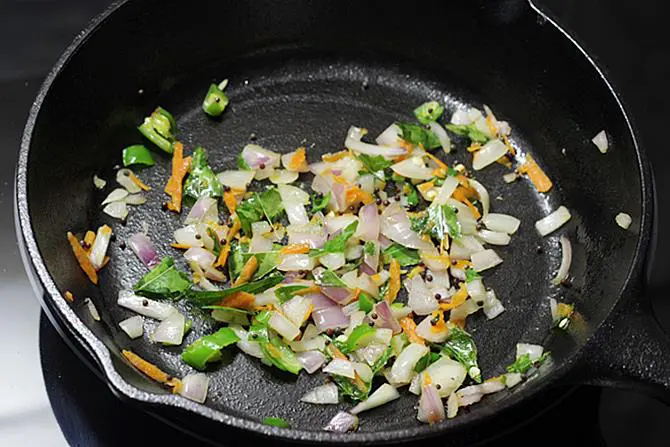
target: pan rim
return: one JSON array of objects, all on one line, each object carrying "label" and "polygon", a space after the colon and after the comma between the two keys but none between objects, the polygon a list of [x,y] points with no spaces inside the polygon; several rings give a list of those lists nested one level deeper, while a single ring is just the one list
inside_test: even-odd
[{"label": "pan rim", "polygon": [[[145,404],[175,407],[233,427],[284,440],[308,442],[326,442],[344,444],[395,442],[429,437],[465,428],[479,421],[482,416],[493,413],[490,407],[483,407],[443,424],[417,426],[377,432],[336,433],[272,427],[250,419],[229,414],[188,400],[178,395],[162,395],[140,390],[125,380],[114,367],[111,352],[77,316],[62,296],[43,260],[32,228],[28,201],[27,180],[28,162],[33,132],[43,104],[53,83],[71,59],[94,32],[116,11],[133,0],[118,0],[93,19],[65,50],[45,79],[33,103],[23,132],[16,174],[15,196],[17,235],[25,250],[24,263],[30,263],[41,286],[54,304],[54,308],[76,333],[76,337],[93,356],[98,363],[110,387],[128,399]],[[649,162],[638,142],[637,133],[622,101],[612,84],[594,58],[587,53],[583,46],[549,15],[541,10],[532,0],[526,0],[531,10],[568,39],[593,67],[615,100],[627,126],[636,155],[641,184],[642,203],[641,208],[640,232],[632,260],[617,302],[630,294],[641,272],[650,235],[652,206]],[[495,405],[495,413],[507,411],[519,404],[527,397],[528,393],[514,393]],[[548,383],[564,376],[574,364],[573,358],[551,370],[542,381]],[[543,390],[542,385],[529,389],[531,395]],[[598,331],[602,321],[594,329],[594,333]]]}]

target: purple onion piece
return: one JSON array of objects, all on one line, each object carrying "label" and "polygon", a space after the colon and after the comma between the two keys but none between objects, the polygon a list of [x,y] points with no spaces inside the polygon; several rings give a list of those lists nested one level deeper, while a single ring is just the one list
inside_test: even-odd
[{"label": "purple onion piece", "polygon": [[389,304],[385,301],[381,301],[375,305],[374,310],[377,315],[377,318],[375,322],[375,326],[382,328],[387,328],[392,329],[393,333],[396,334],[400,333],[402,329],[398,321],[394,318],[391,310]]},{"label": "purple onion piece", "polygon": [[324,364],[326,359],[324,354],[318,351],[308,351],[296,353],[296,357],[303,367],[307,373],[311,374],[315,372]]},{"label": "purple onion piece", "polygon": [[349,326],[349,318],[345,316],[340,306],[335,305],[334,307],[324,308],[313,311],[312,315],[316,328],[321,332],[327,331],[329,329],[334,329]]},{"label": "purple onion piece", "polygon": [[127,240],[127,243],[140,260],[150,269],[157,265],[157,264],[161,262],[151,241],[144,233],[136,233]]},{"label": "purple onion piece", "polygon": [[345,288],[333,287],[321,287],[321,292],[336,303],[340,305],[345,305],[351,299],[351,294],[349,290]]},{"label": "purple onion piece", "polygon": [[423,387],[421,397],[419,403],[418,414],[417,418],[422,422],[431,424],[443,421],[445,418],[445,413],[444,406],[435,385],[431,384]]},{"label": "purple onion piece", "polygon": [[324,428],[324,430],[334,432],[340,432],[342,433],[355,430],[358,426],[358,417],[349,413],[345,412],[338,412]]},{"label": "purple onion piece", "polygon": [[327,297],[321,293],[311,293],[304,296],[310,299],[314,307],[314,310],[319,310],[324,308],[328,308],[337,306],[337,304]]},{"label": "purple onion piece", "polygon": [[376,241],[378,237],[380,228],[380,218],[376,204],[372,203],[373,204],[366,205],[361,208],[359,212],[359,225],[357,231],[357,233],[363,241]]},{"label": "purple onion piece", "polygon": [[367,264],[366,263],[362,263],[360,266],[359,271],[361,273],[363,273],[371,276],[375,274],[376,274],[376,270],[371,267]]}]

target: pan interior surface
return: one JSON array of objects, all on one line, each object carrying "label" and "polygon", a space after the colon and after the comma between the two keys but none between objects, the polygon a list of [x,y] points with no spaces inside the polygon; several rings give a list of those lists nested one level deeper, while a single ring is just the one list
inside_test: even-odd
[{"label": "pan interior surface", "polygon": [[[170,158],[156,154],[156,166],[137,173],[151,188],[145,205],[131,209],[126,226],[103,214],[99,205],[114,186],[114,173],[123,147],[144,141],[134,127],[159,104],[177,117],[178,136],[187,149],[206,147],[213,170],[235,169],[235,158],[245,144],[253,142],[276,152],[288,152],[305,145],[312,163],[323,153],[341,151],[348,126],[367,127],[372,138],[396,120],[413,121],[412,109],[429,99],[445,103],[447,118],[459,107],[487,105],[513,128],[511,140],[521,156],[530,152],[556,184],[550,194],[538,194],[525,179],[506,185],[501,176],[510,171],[497,163],[474,176],[489,189],[492,211],[517,216],[523,223],[508,247],[494,247],[505,262],[483,276],[486,285],[493,288],[508,310],[490,322],[481,312],[468,318],[468,327],[477,344],[484,377],[498,376],[513,359],[517,342],[546,344],[555,356],[535,381],[491,397],[470,410],[469,419],[500,405],[513,393],[529,393],[543,384],[554,367],[574,355],[612,307],[626,281],[635,252],[642,205],[640,175],[634,145],[618,106],[589,63],[554,29],[537,23],[529,12],[518,18],[513,27],[484,21],[484,13],[473,7],[457,6],[460,20],[449,19],[454,13],[433,5],[409,11],[418,20],[444,16],[454,35],[477,28],[471,39],[446,44],[445,39],[411,35],[405,42],[379,24],[368,24],[365,38],[336,33],[337,24],[362,24],[361,13],[389,14],[364,1],[355,13],[350,5],[328,3],[328,18],[304,2],[288,2],[287,10],[302,8],[302,19],[294,19],[272,2],[255,2],[256,8],[223,2],[241,20],[227,27],[249,31],[243,39],[214,41],[214,31],[208,29],[194,42],[192,20],[214,5],[206,2],[178,6],[171,14],[157,13],[174,35],[169,34],[146,16],[155,2],[131,1],[117,10],[74,52],[50,87],[35,122],[27,162],[27,204],[36,243],[50,277],[41,279],[80,297],[91,297],[102,314],[102,322],[93,322],[80,298],[72,307],[84,323],[115,354],[127,347],[177,377],[192,372],[179,358],[182,349],[157,346],[148,339],[156,323],[148,321],[143,338],[131,342],[117,324],[132,314],[116,305],[119,290],[130,287],[146,272],[138,259],[118,244],[146,226],[160,256],[174,256],[182,270],[187,269],[178,251],[168,246],[183,218],[160,209],[166,197],[162,191],[170,171]],[[270,415],[290,420],[292,428],[308,431],[319,430],[337,411],[351,406],[316,406],[298,402],[303,393],[324,381],[322,374],[293,376],[271,369],[233,349],[227,349],[223,361],[208,372],[211,382],[207,406],[227,414],[256,421]],[[88,283],[72,257],[65,238],[66,231],[82,232],[105,223],[113,227],[118,241],[110,246],[111,263],[102,271],[99,289]],[[416,426],[416,396],[403,392],[403,398],[361,416],[361,433],[400,430]],[[231,104],[220,120],[210,119],[199,108],[208,85],[228,77]],[[573,288],[554,287],[550,281],[560,264],[559,234],[567,234],[573,242]],[[577,304],[578,315],[568,334],[552,333],[548,297]],[[561,205],[567,206],[574,216],[568,225],[552,236],[540,238],[533,223]],[[193,318],[194,326],[183,346],[214,329],[214,324],[180,303],[176,304]],[[612,141],[612,152],[602,156],[588,140],[604,127]],[[465,141],[455,139],[456,150],[441,159],[472,166]],[[157,393],[166,392],[124,368],[121,375],[139,389]],[[623,233],[613,221],[619,210],[634,216],[631,232]],[[262,31],[255,15],[269,9],[277,13]],[[106,189],[98,192],[90,181],[94,174],[109,180]],[[301,31],[300,39],[277,23],[291,20]],[[89,71],[104,60],[113,71]],[[536,39],[530,42],[518,28],[534,30]],[[132,39],[122,32],[132,26],[140,30]],[[500,51],[476,55],[495,43]],[[539,47],[549,45],[555,50],[552,58]],[[160,49],[147,49],[160,38]]]}]

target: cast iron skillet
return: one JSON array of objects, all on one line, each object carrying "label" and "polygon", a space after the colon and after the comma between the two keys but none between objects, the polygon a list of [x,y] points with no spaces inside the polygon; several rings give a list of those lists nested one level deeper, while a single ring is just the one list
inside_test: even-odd
[{"label": "cast iron skillet", "polygon": [[[33,106],[24,134],[17,174],[17,218],[25,246],[24,259],[51,312],[95,358],[114,392],[207,437],[216,438],[217,422],[282,439],[349,443],[401,441],[472,428],[495,415],[507,412],[551,386],[575,382],[634,386],[670,401],[670,347],[643,298],[643,268],[652,226],[652,186],[648,163],[618,97],[600,70],[572,38],[530,3],[519,1],[481,3],[337,1],[284,0],[160,2],[156,0],[128,0],[115,4],[91,23],[67,50],[47,78]],[[179,137],[188,148],[205,145],[215,170],[233,166],[235,156],[254,132],[259,144],[283,153],[307,142],[312,160],[322,153],[340,149],[346,129],[352,124],[369,127],[373,136],[395,119],[411,119],[412,107],[430,98],[446,103],[449,115],[458,106],[487,104],[513,125],[512,143],[523,152],[532,153],[557,185],[548,195],[539,195],[523,180],[507,186],[501,179],[504,169],[496,165],[476,175],[490,190],[495,211],[513,214],[524,222],[511,245],[498,250],[506,261],[486,278],[506,305],[507,312],[489,323],[479,314],[468,322],[480,350],[480,363],[486,377],[498,374],[512,361],[516,342],[543,343],[553,356],[534,379],[512,390],[490,396],[453,420],[431,426],[416,423],[415,396],[406,396],[382,408],[364,414],[357,434],[331,434],[319,430],[338,409],[298,403],[303,391],[323,380],[319,375],[289,377],[234,352],[212,371],[209,399],[203,406],[170,394],[142,377],[119,358],[120,349],[129,348],[178,377],[190,371],[178,358],[180,348],[157,348],[144,339],[129,341],[116,324],[130,313],[115,305],[119,288],[131,286],[145,271],[137,259],[116,242],[110,249],[112,260],[102,273],[100,287],[91,286],[70,254],[65,234],[111,223],[119,241],[140,230],[146,221],[153,241],[167,242],[180,220],[160,209],[170,159],[157,155],[157,166],[139,175],[153,187],[147,204],[133,210],[125,227],[101,213],[99,204],[110,189],[122,146],[144,142],[134,127],[159,104],[178,117]],[[209,120],[199,108],[209,82],[229,77],[231,105],[221,120]],[[573,242],[572,288],[550,286],[559,261],[558,234],[567,234]],[[538,237],[532,223],[563,203],[574,215],[569,225],[547,238]],[[567,333],[552,332],[547,297],[577,303],[577,315]],[[605,128],[612,148],[602,156],[589,139]],[[291,420],[291,430],[264,426],[258,419],[272,415]],[[213,329],[211,323],[198,319],[185,344]],[[619,211],[630,213],[634,223],[626,233],[613,222]],[[93,322],[82,302],[90,296],[102,314],[102,322]],[[95,174],[110,180],[106,191],[96,191],[90,179]],[[470,162],[462,146],[449,160]],[[69,305],[60,294],[71,289],[79,301]],[[160,255],[178,255],[165,244],[158,244]]]}]

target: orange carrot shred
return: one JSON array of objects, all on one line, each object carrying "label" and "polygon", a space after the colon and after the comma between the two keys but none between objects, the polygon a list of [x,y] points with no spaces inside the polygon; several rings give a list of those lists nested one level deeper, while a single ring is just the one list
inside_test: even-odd
[{"label": "orange carrot shred", "polygon": [[136,368],[150,378],[156,381],[172,387],[175,392],[178,390],[181,385],[181,381],[170,376],[155,365],[143,359],[139,356],[131,351],[127,350],[122,350],[122,355]]},{"label": "orange carrot shred", "polygon": [[546,192],[550,190],[553,185],[551,181],[542,169],[535,161],[532,156],[528,153],[526,162],[518,168],[519,172],[527,175],[539,193],[540,192]]},{"label": "orange carrot shred", "polygon": [[82,269],[89,279],[93,284],[98,284],[98,278],[96,270],[89,258],[87,253],[81,245],[79,241],[71,232],[67,232],[67,237],[72,249],[76,259]]},{"label": "orange carrot shred", "polygon": [[474,206],[472,202],[466,198],[464,200],[465,205],[469,208],[476,220],[480,220],[481,215],[478,209]]},{"label": "orange carrot shred", "polygon": [[86,233],[84,238],[84,242],[87,252],[90,252],[90,250],[95,241],[96,237],[96,233],[90,230],[89,229]]},{"label": "orange carrot shred", "polygon": [[446,177],[448,170],[448,166],[438,158],[432,154],[428,152],[426,152],[426,154],[432,161],[436,163],[438,167],[433,171],[433,175],[443,178]]},{"label": "orange carrot shred", "polygon": [[151,190],[151,187],[150,187],[141,181],[134,173],[130,172],[129,177],[133,183],[141,189],[145,191],[147,191]]},{"label": "orange carrot shred", "polygon": [[461,284],[459,291],[454,295],[453,295],[448,303],[440,303],[440,310],[445,311],[450,310],[460,306],[465,302],[468,296],[468,291],[464,284]]},{"label": "orange carrot shred", "polygon": [[172,163],[172,174],[167,183],[164,190],[166,193],[170,195],[171,199],[167,204],[168,209],[177,212],[181,212],[182,192],[183,194],[182,187],[183,179],[189,171],[191,163],[191,157],[183,158],[183,146],[179,141],[173,145],[174,149]]},{"label": "orange carrot shred", "polygon": [[321,292],[319,286],[315,285],[311,285],[311,286],[299,290],[294,293],[297,295],[306,295],[312,293],[317,293]]},{"label": "orange carrot shred", "polygon": [[298,172],[308,172],[309,168],[306,157],[306,151],[305,147],[301,147],[296,150],[294,155],[291,158],[289,163],[287,167],[288,170]]},{"label": "orange carrot shred", "polygon": [[416,333],[416,324],[412,318],[408,317],[404,317],[399,320],[403,331],[406,335],[410,343],[415,343],[423,345],[425,344],[425,340]]},{"label": "orange carrot shred", "polygon": [[333,154],[329,153],[322,156],[322,161],[332,163],[340,160],[350,155],[350,152],[347,150],[343,150]]},{"label": "orange carrot shred", "polygon": [[309,245],[305,244],[290,244],[285,246],[280,250],[280,254],[284,255],[287,254],[304,254],[309,253],[310,249]]},{"label": "orange carrot shred", "polygon": [[69,291],[69,290],[65,292],[64,296],[67,301],[71,303],[74,302],[74,296],[71,291]]},{"label": "orange carrot shred", "polygon": [[345,199],[347,206],[355,205],[361,202],[366,205],[376,202],[373,196],[356,186],[348,188],[345,194]]},{"label": "orange carrot shred", "polygon": [[399,293],[401,284],[400,283],[400,264],[397,259],[393,258],[391,261],[389,268],[390,277],[389,282],[389,286],[386,294],[384,298],[389,304],[393,303]]},{"label": "orange carrot shred", "polygon": [[219,256],[215,264],[215,267],[221,266],[225,266],[228,257],[231,249],[230,244],[231,241],[239,231],[241,227],[240,219],[234,218],[233,224],[231,228],[228,232],[226,238],[227,242],[221,251],[220,250]]},{"label": "orange carrot shred", "polygon": [[225,204],[229,211],[230,215],[231,215],[235,214],[237,205],[237,200],[235,194],[231,191],[225,191],[223,195],[223,199]]},{"label": "orange carrot shred", "polygon": [[244,265],[238,277],[233,284],[233,287],[235,287],[248,283],[251,279],[253,275],[256,271],[258,267],[258,261],[256,256],[251,256]]},{"label": "orange carrot shred", "polygon": [[238,291],[222,299],[218,304],[225,307],[235,308],[242,309],[250,309],[254,306],[255,299],[254,295],[242,291]]},{"label": "orange carrot shred", "polygon": [[178,249],[182,249],[186,250],[190,248],[191,248],[191,246],[187,244],[175,243],[170,243],[171,247]]}]

